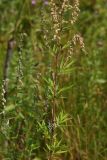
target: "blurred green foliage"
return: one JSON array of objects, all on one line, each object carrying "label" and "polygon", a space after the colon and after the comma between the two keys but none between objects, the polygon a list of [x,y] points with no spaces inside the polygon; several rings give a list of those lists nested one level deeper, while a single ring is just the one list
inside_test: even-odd
[{"label": "blurred green foliage", "polygon": [[[97,160],[107,160],[107,142],[106,138],[107,134],[107,72],[107,53],[106,55],[107,47],[107,4],[106,0],[81,0],[80,5],[81,10],[78,21],[71,32],[75,31],[80,32],[84,39],[87,54],[77,52],[73,57],[76,62],[69,81],[73,83],[69,93],[65,87],[64,92],[64,96],[68,98],[65,100],[66,106],[65,110],[71,115],[72,121],[65,131],[58,130],[59,136],[62,136],[63,144],[62,150],[60,150],[60,143],[56,141],[55,143],[57,143],[50,147],[47,142],[47,147],[49,151],[54,150],[54,145],[56,145],[57,149],[56,154],[58,154],[58,160]],[[18,56],[15,48],[9,76],[11,79],[9,90],[8,106],[6,110],[9,114],[10,121],[13,120],[9,134],[9,138],[7,135],[10,145],[10,150],[5,154],[3,149],[5,138],[0,131],[0,155],[1,160],[3,154],[4,159],[19,160],[36,159],[40,158],[44,160],[47,155],[42,147],[46,148],[45,143],[49,140],[47,128],[45,128],[44,122],[36,124],[37,120],[41,121],[45,116],[45,110],[41,106],[39,99],[42,99],[38,95],[44,94],[44,90],[40,88],[40,84],[36,85],[36,74],[39,70],[43,75],[46,69],[44,65],[49,63],[49,56],[45,49],[41,46],[45,43],[42,38],[41,21],[41,3],[36,6],[32,6],[31,1],[7,0],[1,0],[0,3],[0,87],[2,84],[3,66],[6,53],[8,40],[13,37],[18,41],[18,34],[25,32],[27,35],[24,40],[23,59],[23,71],[25,76],[23,85],[19,84],[16,88],[16,75]],[[62,111],[57,120],[65,124],[66,115],[64,117]],[[25,136],[25,141],[20,144],[17,143]],[[40,78],[40,82],[45,86],[45,84]],[[36,100],[36,108],[32,107],[35,103]],[[66,78],[62,83],[66,84]],[[71,147],[66,148],[65,144]],[[45,56],[41,54],[44,51]],[[66,38],[67,36],[69,33],[66,33]],[[47,80],[51,83],[49,79]]]}]

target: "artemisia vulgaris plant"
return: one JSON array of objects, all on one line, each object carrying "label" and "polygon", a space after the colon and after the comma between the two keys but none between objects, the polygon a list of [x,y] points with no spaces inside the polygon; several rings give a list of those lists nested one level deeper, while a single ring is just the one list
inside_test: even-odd
[{"label": "artemisia vulgaris plant", "polygon": [[69,93],[72,92],[73,83],[70,78],[74,69],[75,65],[75,55],[81,52],[85,52],[83,39],[79,33],[76,33],[75,26],[80,11],[79,8],[79,0],[58,0],[52,0],[48,1],[38,0],[33,0],[28,2],[26,1],[22,3],[24,3],[21,11],[21,16],[16,26],[14,34],[14,39],[16,42],[16,46],[13,52],[14,52],[9,65],[8,82],[8,95],[7,99],[4,98],[5,90],[4,86],[7,81],[3,80],[2,93],[2,106],[3,104],[1,115],[3,115],[3,122],[1,125],[1,129],[4,139],[4,148],[2,154],[4,159],[17,160],[35,160],[39,159],[44,160],[53,160],[72,159],[73,154],[72,151],[71,143],[68,138],[70,128],[72,127],[72,117],[69,113],[68,109],[69,107],[67,102]]}]

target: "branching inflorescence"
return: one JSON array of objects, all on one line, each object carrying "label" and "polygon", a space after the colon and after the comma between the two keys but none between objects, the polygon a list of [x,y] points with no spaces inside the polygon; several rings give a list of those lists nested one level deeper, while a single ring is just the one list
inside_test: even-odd
[{"label": "branching inflorescence", "polygon": [[[70,33],[73,27],[72,27],[75,23],[77,20],[80,11],[79,8],[79,0],[75,0],[72,2],[68,0],[64,0],[59,2],[54,0],[50,0],[49,4],[50,14],[48,27],[45,26],[44,31],[44,38],[46,41],[45,45],[47,46],[47,41],[48,43],[49,41],[47,50],[51,56],[50,57],[50,68],[49,73],[50,71],[50,77],[46,80],[48,84],[47,104],[49,103],[51,108],[51,115],[49,120],[48,121],[48,127],[51,131],[53,141],[52,142],[53,144],[57,136],[56,130],[61,127],[57,122],[57,116],[58,112],[60,114],[59,110],[59,106],[63,105],[62,104],[60,98],[58,96],[63,92],[69,89],[71,87],[60,86],[62,82],[62,78],[65,76],[69,75],[72,69],[71,70],[72,60],[72,56],[75,52],[75,46],[78,44],[83,51],[84,49],[84,45],[83,38],[78,34],[70,35],[64,39],[64,36],[66,36],[67,32]],[[44,15],[42,18],[43,18],[42,22],[44,21],[45,23],[46,19]],[[50,159],[53,157],[49,156],[51,157]]]}]

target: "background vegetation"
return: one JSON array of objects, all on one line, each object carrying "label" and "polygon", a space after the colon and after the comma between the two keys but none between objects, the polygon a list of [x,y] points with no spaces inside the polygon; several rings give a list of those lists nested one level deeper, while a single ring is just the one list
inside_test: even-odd
[{"label": "background vegetation", "polygon": [[[53,24],[50,18],[50,13],[48,1],[14,0],[0,0],[0,88],[1,92],[0,111],[0,159],[7,160],[71,160],[107,160],[107,101],[107,65],[106,61],[107,57],[106,53],[107,49],[107,4],[106,0],[80,0],[80,11],[78,21],[71,26],[68,24],[64,26],[64,31],[61,37],[61,49],[58,43],[52,41],[52,36],[54,35]],[[5,59],[8,47],[8,43],[11,38],[14,38],[12,50],[13,54],[9,68],[8,78],[9,80],[7,102],[3,97],[3,71]],[[82,42],[82,49],[80,42],[73,46],[73,54],[69,56],[67,43],[77,32],[84,38],[85,50]],[[56,66],[57,50],[60,54],[60,55]],[[56,108],[54,117],[51,113]],[[58,1],[56,5],[60,5],[60,1]],[[53,122],[55,116],[55,125]],[[65,51],[61,51],[62,47]],[[43,35],[46,35],[45,39]]]}]

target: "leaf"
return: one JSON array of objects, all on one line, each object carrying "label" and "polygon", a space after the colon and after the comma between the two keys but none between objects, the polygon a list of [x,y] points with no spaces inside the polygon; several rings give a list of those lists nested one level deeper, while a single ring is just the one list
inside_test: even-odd
[{"label": "leaf", "polygon": [[68,151],[66,150],[64,151],[63,149],[62,151],[60,150],[56,152],[56,154],[60,154],[65,153]]},{"label": "leaf", "polygon": [[47,78],[43,77],[43,79],[48,85],[53,86],[53,81],[49,78]]},{"label": "leaf", "polygon": [[51,151],[51,147],[47,144],[46,145],[49,151]]},{"label": "leaf", "polygon": [[68,43],[64,45],[62,49],[63,50],[69,47],[71,45]]},{"label": "leaf", "polygon": [[66,91],[72,88],[74,86],[72,85],[65,87],[61,89],[58,91],[58,95],[61,93]]},{"label": "leaf", "polygon": [[105,79],[97,79],[96,82],[100,84],[103,84],[107,82]]},{"label": "leaf", "polygon": [[40,158],[36,157],[32,160],[42,160]]},{"label": "leaf", "polygon": [[67,74],[71,73],[74,69],[74,67],[70,67],[74,64],[74,61],[68,62],[64,62],[64,60],[63,58],[60,64],[59,73],[60,74]]},{"label": "leaf", "polygon": [[62,125],[63,127],[63,123],[64,124],[68,121],[69,117],[68,119],[68,114],[67,114],[62,111],[61,111],[58,116],[57,118],[56,116],[56,122],[57,126],[61,127]]},{"label": "leaf", "polygon": [[20,118],[25,119],[24,115],[20,112],[19,115]]},{"label": "leaf", "polygon": [[5,108],[5,112],[9,112],[15,109],[15,106],[12,104],[10,105]]},{"label": "leaf", "polygon": [[71,68],[73,69],[69,68],[71,69],[67,69],[63,70],[65,69],[61,70],[60,69],[60,74],[68,74],[73,73],[71,72],[75,69]]},{"label": "leaf", "polygon": [[75,61],[72,61],[67,64],[63,66],[66,66],[63,68],[68,68],[75,63],[73,62]]}]

